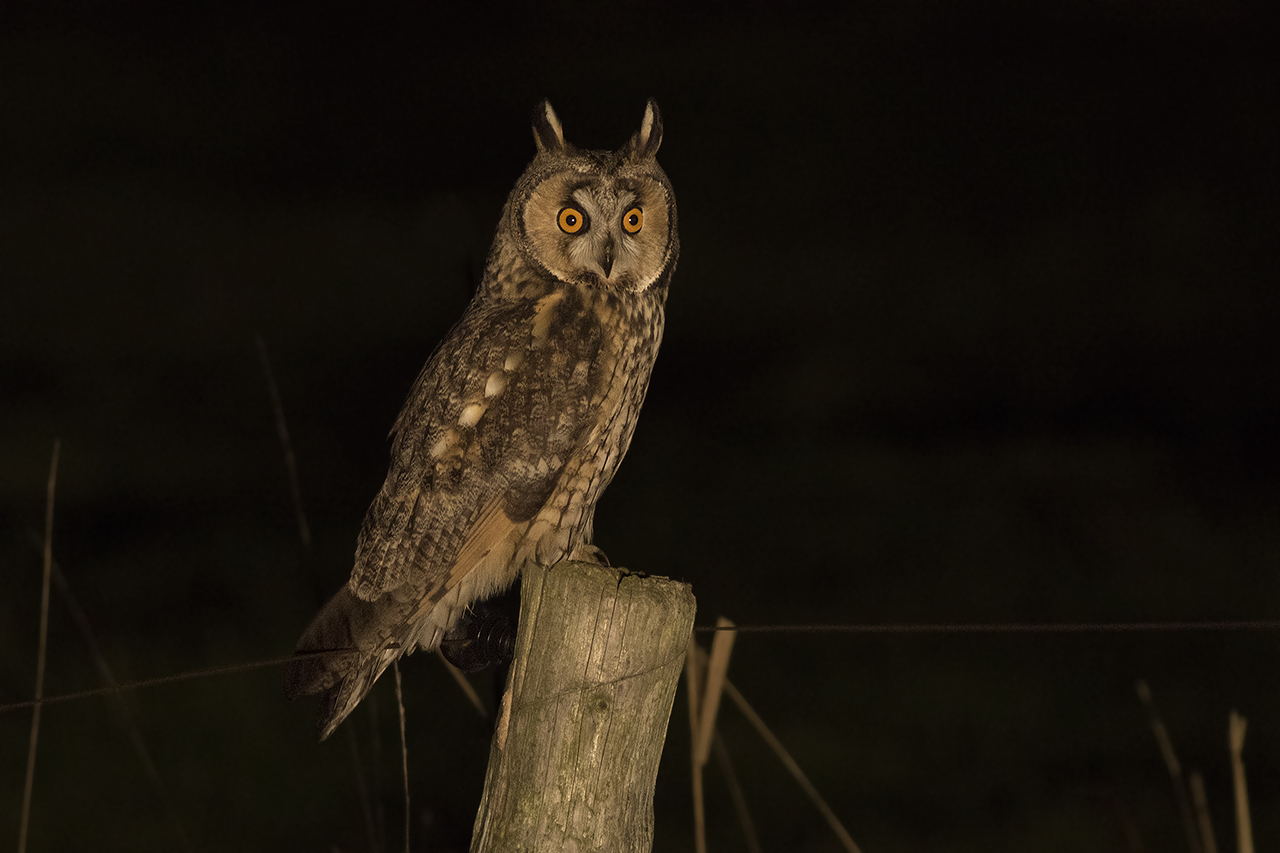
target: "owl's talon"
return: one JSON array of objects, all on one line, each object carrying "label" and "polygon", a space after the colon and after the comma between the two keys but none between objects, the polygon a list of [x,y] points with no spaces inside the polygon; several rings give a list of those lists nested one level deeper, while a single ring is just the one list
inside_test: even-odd
[{"label": "owl's talon", "polygon": [[464,672],[476,672],[495,664],[505,663],[511,659],[514,648],[516,629],[507,616],[501,609],[485,601],[467,610],[440,643],[440,649],[447,661]]}]

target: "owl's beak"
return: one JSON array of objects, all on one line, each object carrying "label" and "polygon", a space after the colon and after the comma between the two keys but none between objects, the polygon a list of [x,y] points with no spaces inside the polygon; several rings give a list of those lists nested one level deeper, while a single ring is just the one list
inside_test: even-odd
[{"label": "owl's beak", "polygon": [[604,278],[608,279],[610,277],[612,268],[614,261],[615,247],[614,240],[611,238],[605,245],[600,264],[604,274]]}]

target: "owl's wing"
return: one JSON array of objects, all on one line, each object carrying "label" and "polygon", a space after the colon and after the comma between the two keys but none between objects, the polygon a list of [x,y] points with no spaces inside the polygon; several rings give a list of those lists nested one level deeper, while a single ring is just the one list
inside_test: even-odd
[{"label": "owl's wing", "polygon": [[365,517],[349,587],[366,602],[409,584],[416,600],[441,597],[487,553],[540,510],[579,444],[598,422],[600,390],[614,368],[605,357],[601,320],[573,292],[557,292],[541,298],[484,305],[475,302],[423,368],[396,423],[388,477]]}]

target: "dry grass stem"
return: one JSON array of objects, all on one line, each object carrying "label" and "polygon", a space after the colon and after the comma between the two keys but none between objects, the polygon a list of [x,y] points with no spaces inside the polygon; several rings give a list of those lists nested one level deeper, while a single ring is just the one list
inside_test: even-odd
[{"label": "dry grass stem", "polygon": [[183,849],[190,851],[194,849],[191,844],[181,820],[168,794],[169,788],[162,779],[157,766],[109,665],[102,651],[87,615],[70,589],[69,582],[55,560],[52,565],[53,580],[57,585],[65,605],[85,640],[100,677],[111,691],[122,724],[129,733],[130,740],[147,776],[168,816]]},{"label": "dry grass stem", "polygon": [[726,679],[723,690],[735,703],[801,786],[849,853],[860,853],[858,846],[826,802],[801,769],[794,759],[732,683]]},{"label": "dry grass stem", "polygon": [[291,496],[300,537],[305,549],[310,549],[312,542],[311,534],[302,503],[296,460],[286,422],[280,393],[273,374],[264,339],[261,335],[256,335],[255,339],[271,399],[277,432],[283,448]]},{"label": "dry grass stem", "polygon": [[691,637],[689,642],[685,668],[691,739],[691,759],[692,793],[695,829],[695,853],[706,853],[705,813],[704,809],[702,765],[697,760],[697,740],[699,732],[700,688],[699,668],[700,664],[697,645]]},{"label": "dry grass stem", "polygon": [[[302,500],[297,462],[288,428],[279,387],[275,379],[265,341],[262,335],[257,334],[255,341],[272,405],[277,434],[283,451],[289,489],[299,535],[304,551],[309,551],[312,545],[312,537]],[[379,838],[380,822],[375,820],[358,748],[353,729],[349,726],[347,732],[352,764],[371,853],[376,853],[383,848]],[[318,583],[318,576],[313,576],[317,600],[322,606],[326,600],[326,593]]]},{"label": "dry grass stem", "polygon": [[1190,853],[1203,853],[1196,821],[1190,801],[1180,762],[1177,757],[1167,730],[1154,703],[1150,688],[1143,679],[1136,682],[1136,690],[1147,714],[1150,725],[1173,785],[1176,804],[1180,814]]},{"label": "dry grass stem", "polygon": [[[695,853],[706,853],[703,769],[709,758],[714,732],[715,722],[736,631],[717,631],[713,640],[709,666],[706,654],[691,638],[688,648],[686,668],[690,716],[692,781],[695,824]],[[727,628],[734,624],[723,616],[718,618],[717,626]]]},{"label": "dry grass stem", "polygon": [[490,716],[481,699],[471,683],[463,672],[448,661],[438,646],[435,651],[438,658],[463,692],[482,719],[489,720]]},{"label": "dry grass stem", "polygon": [[731,799],[744,835],[744,843],[748,853],[763,853],[761,848],[744,794],[737,778],[728,750],[719,734],[713,735],[713,750],[727,782]]},{"label": "dry grass stem", "polygon": [[398,661],[394,661],[393,666],[395,690],[399,715],[399,725],[402,759],[405,824],[404,830],[405,844],[405,853],[410,853],[410,839],[411,817],[406,731],[406,719],[403,698],[401,677],[398,666]]},{"label": "dry grass stem", "polygon": [[[694,745],[695,759],[699,766],[705,766],[710,755],[712,738],[731,652],[737,632],[730,630],[719,630],[714,635],[710,657],[705,669],[705,684],[702,688],[702,697],[700,703],[699,724]],[[717,628],[733,628],[733,622],[722,615],[717,621]]]},{"label": "dry grass stem", "polygon": [[1191,798],[1196,814],[1201,840],[1205,853],[1217,853],[1217,848],[1207,801],[1207,794],[1202,775],[1197,771],[1192,770],[1189,774],[1188,779]]},{"label": "dry grass stem", "polygon": [[377,831],[359,748],[358,738],[353,726],[346,726],[345,728],[351,761],[366,830],[366,839],[368,843],[370,853],[377,853],[382,849],[377,836]]},{"label": "dry grass stem", "polygon": [[1245,772],[1242,756],[1247,724],[1247,720],[1233,710],[1229,719],[1229,742],[1233,773],[1237,835],[1237,853],[1254,853],[1249,802]]},{"label": "dry grass stem", "polygon": [[369,705],[367,716],[369,723],[371,763],[370,777],[373,782],[371,787],[373,801],[372,808],[377,829],[377,853],[386,850],[387,824],[385,806],[385,798],[382,794],[382,782],[385,777],[381,770],[383,753],[381,735],[379,704],[376,691],[371,691],[364,701]]},{"label": "dry grass stem", "polygon": [[52,531],[57,470],[60,451],[60,440],[54,440],[50,468],[47,482],[41,613],[37,654],[36,679],[30,738],[19,833],[18,853],[25,853],[29,827],[30,812],[43,694],[43,682],[46,659],[49,603],[52,572]]}]

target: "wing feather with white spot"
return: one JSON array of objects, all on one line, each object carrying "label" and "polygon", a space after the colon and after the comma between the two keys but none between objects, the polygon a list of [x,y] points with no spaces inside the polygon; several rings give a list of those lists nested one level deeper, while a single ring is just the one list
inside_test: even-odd
[{"label": "wing feather with white spot", "polygon": [[[552,491],[563,466],[596,421],[595,403],[604,372],[612,369],[601,357],[603,333],[598,318],[578,300],[559,292],[540,298],[471,307],[423,368],[394,426],[390,468],[385,482],[365,517],[349,586],[358,598],[369,601],[410,582],[416,599],[439,598],[469,567],[458,562],[464,555],[469,563],[478,540],[488,545],[532,519]],[[499,518],[490,511],[496,500],[502,502]]]}]

